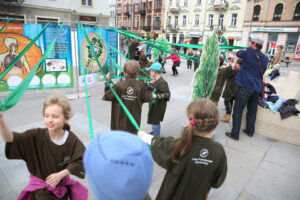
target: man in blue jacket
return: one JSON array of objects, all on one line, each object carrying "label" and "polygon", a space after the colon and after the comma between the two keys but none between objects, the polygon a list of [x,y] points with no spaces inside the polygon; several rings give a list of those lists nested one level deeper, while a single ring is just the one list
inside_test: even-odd
[{"label": "man in blue jacket", "polygon": [[247,104],[248,111],[246,118],[246,129],[243,129],[243,132],[247,134],[250,137],[252,137],[255,131],[255,125],[257,110],[258,100],[262,87],[262,77],[260,69],[259,62],[257,56],[258,55],[261,62],[262,68],[262,73],[263,75],[267,67],[268,61],[268,57],[261,52],[264,41],[262,38],[254,37],[250,38],[248,50],[241,50],[236,53],[237,57],[242,58],[243,62],[241,67],[236,77],[235,83],[240,86],[235,96],[235,102],[233,112],[233,126],[231,132],[226,132],[225,135],[235,140],[239,140],[239,135],[242,117],[243,111]]}]

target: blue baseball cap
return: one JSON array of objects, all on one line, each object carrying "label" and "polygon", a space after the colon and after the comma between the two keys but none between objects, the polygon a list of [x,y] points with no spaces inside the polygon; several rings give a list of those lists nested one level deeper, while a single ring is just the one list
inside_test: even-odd
[{"label": "blue baseball cap", "polygon": [[148,68],[145,70],[152,70],[150,69],[154,70],[159,71],[161,72],[162,66],[161,64],[156,62],[157,63],[154,63]]},{"label": "blue baseball cap", "polygon": [[153,165],[154,165],[151,153],[147,146],[137,135],[122,131],[109,131],[100,134],[89,144],[85,152],[83,161],[87,177],[92,190],[98,200],[142,200],[146,195],[151,183],[153,171]]}]

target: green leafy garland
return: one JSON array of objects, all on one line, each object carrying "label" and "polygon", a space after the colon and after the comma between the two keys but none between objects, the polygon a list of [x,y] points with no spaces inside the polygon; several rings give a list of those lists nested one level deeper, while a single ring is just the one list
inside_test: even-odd
[{"label": "green leafy garland", "polygon": [[203,52],[201,58],[200,65],[201,65],[196,71],[193,78],[192,85],[193,89],[192,94],[192,99],[195,100],[207,98],[209,98],[213,90],[217,74],[217,69],[219,65],[219,58],[220,50],[216,34],[215,32],[212,36],[208,36],[203,48]]}]

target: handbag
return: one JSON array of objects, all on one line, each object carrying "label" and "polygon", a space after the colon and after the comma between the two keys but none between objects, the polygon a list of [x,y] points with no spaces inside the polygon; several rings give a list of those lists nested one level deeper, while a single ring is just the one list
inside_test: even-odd
[{"label": "handbag", "polygon": [[261,72],[262,84],[260,96],[262,98],[264,98],[265,92],[264,87],[263,74],[261,62],[259,57],[257,53],[256,52],[256,56],[258,60],[260,71]]}]

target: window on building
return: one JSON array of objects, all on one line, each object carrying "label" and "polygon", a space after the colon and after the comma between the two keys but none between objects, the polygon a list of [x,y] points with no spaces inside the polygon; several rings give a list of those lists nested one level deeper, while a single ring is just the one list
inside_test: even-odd
[{"label": "window on building", "polygon": [[261,8],[261,6],[259,5],[257,5],[254,7],[253,16],[252,20],[254,21],[258,21],[259,19]]},{"label": "window on building", "polygon": [[240,2],[240,0],[232,0],[233,4],[234,3]]},{"label": "window on building", "polygon": [[3,20],[8,19],[12,19],[14,20],[13,23],[15,22],[16,23],[25,23],[24,18],[24,16],[12,15],[0,14],[0,19]]},{"label": "window on building", "polygon": [[151,16],[148,16],[147,21],[147,25],[150,26],[151,26],[151,20],[152,20]]},{"label": "window on building", "polygon": [[178,27],[178,16],[175,16],[174,25],[176,27]]},{"label": "window on building", "polygon": [[124,8],[124,13],[128,12],[127,11],[127,5],[125,5]]},{"label": "window on building", "polygon": [[214,4],[214,0],[210,0],[210,4]]},{"label": "window on building", "polygon": [[156,0],[156,9],[161,9],[161,0]]},{"label": "window on building", "polygon": [[291,33],[289,34],[288,35],[288,36],[286,44],[286,48],[285,52],[288,53],[294,53],[297,45],[298,37],[299,39],[299,34],[297,33]]},{"label": "window on building", "polygon": [[186,26],[186,15],[183,15],[182,22],[182,26]]},{"label": "window on building", "polygon": [[179,39],[179,43],[182,44],[184,43],[184,34],[180,34]]},{"label": "window on building", "polygon": [[127,20],[125,18],[123,22],[124,27],[127,27]]},{"label": "window on building", "polygon": [[184,6],[188,6],[188,0],[184,0]]},{"label": "window on building", "polygon": [[156,28],[160,27],[160,17],[155,17],[155,27],[158,27]]},{"label": "window on building", "polygon": [[201,0],[196,0],[196,6],[200,6],[201,4]]},{"label": "window on building", "polygon": [[195,15],[195,26],[199,26],[199,15],[197,15],[199,14]]},{"label": "window on building", "polygon": [[132,14],[132,5],[129,5],[129,13]]},{"label": "window on building", "polygon": [[167,26],[170,25],[171,25],[171,16],[168,16],[167,21]]},{"label": "window on building", "polygon": [[142,5],[142,10],[146,10],[146,3],[145,1]]},{"label": "window on building", "polygon": [[138,4],[135,4],[135,10],[137,13],[138,9]]},{"label": "window on building", "polygon": [[138,27],[138,18],[136,16],[134,19],[134,27]]},{"label": "window on building", "polygon": [[170,34],[166,34],[166,39],[169,43],[170,39]]},{"label": "window on building", "polygon": [[296,7],[294,15],[293,20],[300,20],[300,2],[299,2]]},{"label": "window on building", "polygon": [[237,13],[233,13],[231,19],[231,26],[236,26],[237,20]]},{"label": "window on building", "polygon": [[223,27],[224,15],[225,14],[220,14],[219,17],[218,25],[219,27]]},{"label": "window on building", "polygon": [[176,6],[179,7],[180,5],[180,0],[176,0]]},{"label": "window on building", "polygon": [[146,26],[145,22],[146,22],[145,18],[140,19],[142,20],[142,25],[143,27]]},{"label": "window on building", "polygon": [[213,14],[209,14],[208,21],[208,26],[213,26]]},{"label": "window on building", "polygon": [[128,20],[128,27],[131,27],[131,20]]},{"label": "window on building", "polygon": [[118,27],[121,27],[122,23],[121,25],[121,18],[118,18]]},{"label": "window on building", "polygon": [[173,41],[171,42],[176,43],[177,38],[177,34],[173,34]]},{"label": "window on building", "polygon": [[37,24],[47,24],[49,21],[51,25],[58,25],[59,21],[57,18],[49,18],[37,17]]},{"label": "window on building", "polygon": [[148,10],[151,10],[152,8],[152,1],[149,1],[148,4]]},{"label": "window on building", "polygon": [[279,3],[281,4],[277,4],[274,11],[273,21],[280,21],[283,9],[283,4]]},{"label": "window on building", "polygon": [[169,0],[169,7],[173,6],[172,5],[172,0]]},{"label": "window on building", "polygon": [[82,0],[82,5],[85,6],[92,6],[92,0]]}]

